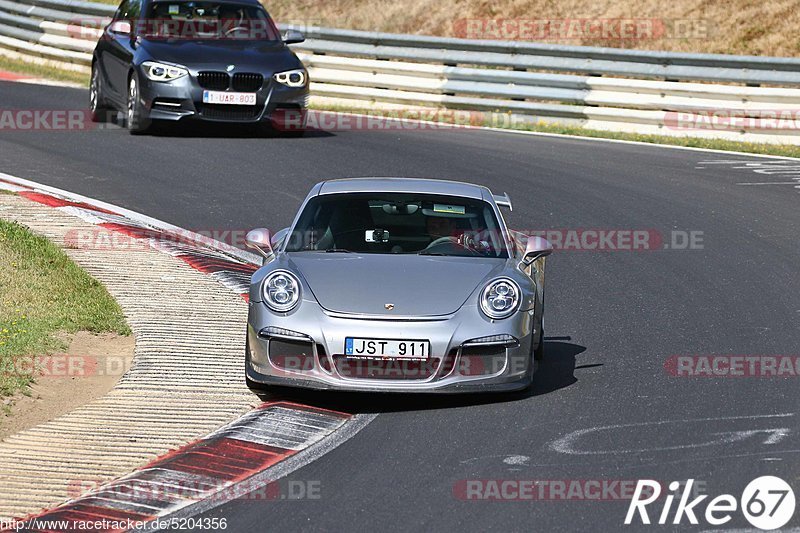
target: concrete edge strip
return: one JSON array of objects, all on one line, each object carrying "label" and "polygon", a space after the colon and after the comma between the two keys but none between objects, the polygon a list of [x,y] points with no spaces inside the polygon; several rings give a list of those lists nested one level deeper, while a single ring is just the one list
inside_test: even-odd
[{"label": "concrete edge strip", "polygon": [[[707,148],[693,147],[637,141],[555,133],[516,130],[483,126],[464,125],[458,127],[461,129],[480,130],[511,134],[536,136],[599,142],[624,144],[638,146],[689,151],[748,157],[796,161],[800,161],[800,158],[793,157],[723,150]],[[0,81],[10,81],[53,86],[63,86],[71,88],[81,88],[80,86],[63,84],[59,82],[42,79],[4,79],[0,76]],[[422,120],[386,117],[382,120],[437,125],[441,124],[434,122]],[[346,115],[357,117],[369,117],[361,113],[337,112]],[[319,113],[326,111],[314,110]],[[11,77],[14,73],[8,73]]]},{"label": "concrete edge strip", "polygon": [[[160,457],[148,465],[43,513],[26,517],[25,529],[32,531],[44,531],[45,521],[90,521],[105,520],[117,524],[137,520],[146,522],[177,513],[198,513],[255,490],[263,497],[275,497],[270,483],[323,455],[357,433],[373,419],[376,415],[353,415],[285,401],[270,401],[201,439]],[[105,229],[140,239],[149,239],[149,245],[159,251],[181,259],[197,270],[212,275],[217,281],[246,299],[249,275],[258,268],[247,252],[231,253],[230,246],[126,209],[52,187],[0,173],[0,189],[13,192],[32,201],[55,208]]]}]

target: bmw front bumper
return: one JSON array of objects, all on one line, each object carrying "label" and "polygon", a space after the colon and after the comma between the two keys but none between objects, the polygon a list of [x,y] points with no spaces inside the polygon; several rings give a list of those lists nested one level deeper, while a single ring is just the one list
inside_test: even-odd
[{"label": "bmw front bumper", "polygon": [[[465,306],[452,315],[422,319],[394,320],[385,318],[369,319],[326,312],[315,302],[304,301],[296,311],[284,316],[273,314],[260,302],[250,302],[247,337],[246,374],[251,382],[262,385],[275,385],[327,390],[390,392],[423,392],[440,393],[513,391],[527,388],[532,381],[535,367],[532,352],[541,335],[534,328],[534,311],[521,311],[506,320],[492,321],[483,316],[475,306]],[[344,356],[345,337],[380,339],[424,339],[430,341],[431,356],[423,361],[371,358],[361,359]]]},{"label": "bmw front bumper", "polygon": [[[208,89],[200,85],[197,72],[191,72],[188,76],[169,82],[158,82],[150,80],[140,73],[140,92],[143,103],[150,119],[170,121],[189,120],[199,120],[215,122],[248,123],[270,123],[278,129],[288,130],[305,128],[309,94],[308,85],[301,88],[290,88],[263,74],[263,81],[257,90],[233,91],[237,92],[256,92],[256,105],[207,104],[203,102],[203,92]],[[226,91],[231,92],[235,88],[229,87]]]}]

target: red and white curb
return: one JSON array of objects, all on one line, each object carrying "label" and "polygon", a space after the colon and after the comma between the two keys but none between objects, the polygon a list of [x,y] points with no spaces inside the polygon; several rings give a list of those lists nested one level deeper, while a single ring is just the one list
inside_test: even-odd
[{"label": "red and white curb", "polygon": [[[92,524],[95,531],[122,531],[139,528],[158,530],[158,520],[164,517],[192,516],[243,495],[260,490],[269,497],[275,481],[321,456],[353,436],[371,421],[376,415],[353,415],[286,401],[275,400],[264,404],[199,440],[172,451],[130,474],[95,488],[80,480],[70,491],[75,498],[57,507],[22,519],[9,530],[40,531],[60,531],[77,529],[76,524]],[[226,244],[113,205],[9,175],[0,173],[0,188],[77,217],[90,224],[146,241],[153,249],[179,259],[198,271],[208,274],[229,289],[246,299],[250,276],[261,264],[257,256]]]},{"label": "red and white curb", "polygon": [[182,260],[195,269],[208,274],[227,287],[247,299],[250,276],[259,268],[260,260],[256,255],[221,242],[165,223],[137,213],[71,193],[5,174],[0,172],[0,189],[8,190],[35,202],[53,207],[78,217],[91,224],[135,238],[148,240],[152,247]]},{"label": "red and white curb", "polygon": [[0,71],[0,81],[21,81],[25,80],[30,79],[30,77],[15,73],[11,72],[4,71]]},{"label": "red and white curb", "polygon": [[54,526],[62,527],[67,524],[112,524],[117,527],[106,531],[124,531],[134,529],[158,530],[159,520],[190,507],[206,509],[255,492],[258,499],[280,499],[281,495],[272,489],[276,477],[270,475],[270,468],[314,445],[341,428],[352,416],[347,414],[288,402],[276,401],[267,403],[205,437],[157,459],[134,473],[99,487],[52,510],[26,519],[17,524],[19,530],[35,532],[52,531]]}]

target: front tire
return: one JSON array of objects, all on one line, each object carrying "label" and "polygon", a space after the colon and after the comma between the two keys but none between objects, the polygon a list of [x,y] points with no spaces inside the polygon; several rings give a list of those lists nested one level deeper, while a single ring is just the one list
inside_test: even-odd
[{"label": "front tire", "polygon": [[245,353],[245,378],[246,386],[252,391],[257,393],[262,392],[266,389],[266,385],[251,380],[247,374],[247,370],[250,365],[250,356],[249,345],[246,340]]},{"label": "front tire", "polygon": [[146,115],[146,111],[141,101],[139,86],[136,74],[135,73],[130,76],[128,95],[126,121],[127,128],[131,134],[141,134],[146,132],[149,128],[151,124],[150,120]]},{"label": "front tire", "polygon": [[541,362],[544,358],[544,332],[542,328],[540,335],[540,340],[538,345],[534,352],[534,360]]},{"label": "front tire", "polygon": [[259,392],[263,392],[266,388],[264,385],[251,380],[246,374],[245,376],[246,386],[252,391],[257,393]]},{"label": "front tire", "polygon": [[112,109],[108,107],[102,94],[102,85],[100,81],[100,74],[95,62],[92,65],[89,93],[90,120],[95,123],[103,123],[108,121]]}]

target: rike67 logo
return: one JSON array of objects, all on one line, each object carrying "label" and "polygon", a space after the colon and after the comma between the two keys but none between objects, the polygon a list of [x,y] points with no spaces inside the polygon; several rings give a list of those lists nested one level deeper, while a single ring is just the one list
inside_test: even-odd
[{"label": "rike67 logo", "polygon": [[[790,485],[780,478],[772,476],[762,476],[750,482],[743,491],[739,501],[731,494],[722,494],[707,502],[701,513],[702,505],[709,495],[700,495],[690,501],[694,480],[690,479],[684,484],[674,481],[669,484],[667,493],[663,499],[663,506],[656,519],[659,525],[679,525],[685,517],[690,524],[699,525],[698,514],[708,525],[717,526],[727,524],[739,509],[751,525],[762,530],[774,530],[787,524],[794,514],[796,503],[795,495]],[[643,524],[651,524],[651,518],[647,508],[662,497],[662,488],[659,482],[652,480],[638,480],[624,523],[628,526],[638,519]],[[673,513],[673,505],[677,497],[678,502]],[[682,492],[678,494],[680,488],[684,487]]]}]

